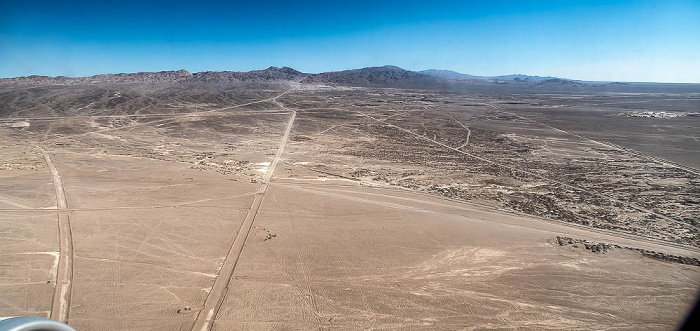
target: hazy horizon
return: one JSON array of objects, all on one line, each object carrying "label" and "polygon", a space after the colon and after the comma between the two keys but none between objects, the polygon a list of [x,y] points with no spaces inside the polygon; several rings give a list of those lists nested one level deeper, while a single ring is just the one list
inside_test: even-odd
[{"label": "hazy horizon", "polygon": [[269,2],[265,4],[211,2],[196,4],[178,1],[156,1],[135,4],[116,1],[86,2],[0,1],[0,78],[36,75],[77,77],[111,73],[148,72],[185,69],[191,72],[260,70],[272,66],[288,66],[303,72],[314,73],[394,64],[408,70],[440,69],[481,76],[493,76],[517,74],[548,76],[587,81],[700,83],[700,39],[688,31],[700,31],[700,4],[696,1],[626,1],[497,1],[488,3],[456,1],[404,1],[328,3],[324,2]]},{"label": "hazy horizon", "polygon": [[[546,78],[550,77],[554,79],[565,79],[574,81],[593,82],[626,83],[659,84],[700,84],[700,83],[672,82],[638,81],[627,81],[583,80],[567,77],[546,76],[542,75],[532,74],[515,73],[492,75],[479,75],[468,73],[463,73],[448,69],[442,69],[431,68],[427,69],[411,70],[419,73],[422,71],[431,70],[450,71],[459,74],[469,75],[477,77],[492,78],[507,76],[525,76]],[[116,72],[109,72],[85,75],[86,76],[75,76],[59,75],[55,76],[47,75],[31,75],[7,77],[0,77],[0,79],[9,78],[14,78],[34,76],[47,77],[60,77],[77,78],[103,75],[132,74],[147,72],[170,72],[184,70],[192,74],[203,72],[224,72],[228,71],[235,72],[261,71],[271,67],[283,68],[281,67],[289,67],[296,70],[296,68],[282,65],[283,66],[270,66],[266,68],[256,68],[248,70],[235,71],[231,70],[215,70],[193,71],[185,68],[151,71]],[[328,71],[310,72],[300,72],[307,74],[316,74],[326,72],[331,72],[361,69],[373,67],[394,66],[392,65],[373,65],[373,66],[361,68],[352,68]]]}]

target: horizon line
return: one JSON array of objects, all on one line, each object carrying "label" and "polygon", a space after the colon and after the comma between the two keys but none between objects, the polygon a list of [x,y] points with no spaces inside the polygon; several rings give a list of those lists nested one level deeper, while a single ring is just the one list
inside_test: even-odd
[{"label": "horizon line", "polygon": [[[39,77],[58,78],[63,77],[71,79],[84,78],[106,75],[134,74],[143,73],[153,73],[170,72],[185,71],[191,74],[196,74],[206,72],[234,72],[245,73],[255,71],[262,71],[273,68],[290,68],[305,74],[313,75],[332,72],[338,72],[371,68],[396,67],[400,69],[422,74],[421,71],[433,70],[444,71],[449,71],[457,74],[473,76],[479,78],[488,78],[493,79],[504,76],[524,76],[567,80],[579,82],[604,83],[656,84],[700,84],[700,82],[671,82],[649,81],[602,80],[583,80],[557,76],[533,74],[514,73],[495,75],[480,75],[468,73],[464,73],[450,69],[443,69],[431,68],[419,70],[412,70],[394,65],[387,64],[383,65],[379,65],[362,67],[318,72],[304,72],[290,66],[271,66],[261,69],[253,69],[245,71],[229,70],[211,70],[193,71],[183,68],[179,69],[144,71],[120,72],[111,72],[86,75],[59,75],[55,76],[39,74],[7,77],[0,74],[0,80],[35,77]],[[456,80],[463,80],[467,81],[470,79],[453,79]]]}]

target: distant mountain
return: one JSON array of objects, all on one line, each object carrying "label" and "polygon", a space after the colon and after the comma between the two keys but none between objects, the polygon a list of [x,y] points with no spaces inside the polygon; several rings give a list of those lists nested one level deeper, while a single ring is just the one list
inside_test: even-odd
[{"label": "distant mountain", "polygon": [[76,80],[94,83],[152,83],[161,82],[182,81],[192,76],[192,74],[183,69],[184,70],[172,71],[150,72],[127,73],[111,74],[105,74],[82,78],[75,78]]},{"label": "distant mountain", "polygon": [[55,77],[41,76],[31,76],[0,79],[0,83],[25,84],[58,84],[71,85],[105,83],[110,84],[133,83],[159,83],[166,82],[170,83],[195,82],[228,83],[246,81],[297,81],[309,75],[288,67],[279,68],[275,67],[270,67],[266,69],[244,72],[225,71],[217,72],[201,72],[193,74],[185,70],[171,71],[106,74],[98,75],[87,77],[79,77],[73,78],[62,76]]},{"label": "distant mountain", "polygon": [[444,70],[431,69],[427,70],[419,71],[419,73],[450,80],[471,80],[482,81],[486,80],[499,82],[503,81],[526,82],[536,82],[554,79],[558,79],[560,78],[548,76],[544,77],[540,76],[534,76],[518,74],[495,76],[480,76],[465,74],[449,70]]},{"label": "distant mountain", "polygon": [[522,82],[535,82],[553,79],[558,79],[560,78],[548,76],[544,77],[540,76],[534,76],[519,74],[513,74],[511,75],[491,76],[487,78],[498,80]]},{"label": "distant mountain", "polygon": [[132,73],[104,74],[86,77],[78,77],[74,78],[62,76],[54,77],[33,75],[24,77],[10,78],[0,79],[0,83],[31,84],[83,84],[106,83],[149,83],[164,82],[183,81],[193,75],[185,70],[179,70],[177,71],[145,72]]},{"label": "distant mountain", "polygon": [[536,83],[536,85],[556,85],[575,86],[585,86],[588,84],[579,81],[557,78],[551,78],[553,79],[548,79],[542,80]]},{"label": "distant mountain", "polygon": [[303,78],[309,75],[298,71],[292,68],[286,67],[279,68],[275,67],[270,67],[264,70],[258,70],[246,72],[221,71],[217,72],[210,71],[195,73],[186,81],[197,82],[226,83],[241,81],[295,81]]},{"label": "distant mountain", "polygon": [[440,78],[435,77],[412,71],[407,70],[394,66],[386,66],[378,67],[371,67],[359,69],[320,73],[308,76],[301,82],[308,83],[319,83],[343,85],[356,86],[380,86],[403,87],[418,87],[435,86],[443,82]]},{"label": "distant mountain", "polygon": [[41,76],[32,76],[0,79],[0,83],[10,84],[65,85],[98,84],[118,84],[137,83],[141,84],[160,83],[194,83],[198,82],[213,83],[257,82],[279,82],[290,81],[313,84],[322,84],[377,87],[435,88],[459,86],[462,81],[470,86],[495,84],[527,87],[532,86],[585,86],[587,83],[560,78],[523,75],[522,74],[495,76],[478,76],[459,73],[454,71],[431,69],[418,72],[406,70],[395,66],[388,66],[366,68],[313,74],[304,73],[289,67],[270,67],[266,69],[245,72],[229,71],[210,71],[191,73],[187,70],[109,74],[73,78],[62,76],[55,77]]},{"label": "distant mountain", "polygon": [[34,75],[26,76],[10,78],[4,78],[0,79],[0,83],[15,84],[67,84],[76,80],[76,78],[72,78],[63,76],[55,76],[57,77]]},{"label": "distant mountain", "polygon": [[459,73],[454,71],[448,70],[429,69],[429,70],[418,71],[419,73],[431,76],[445,79],[460,80],[486,80],[487,78],[485,77]]}]

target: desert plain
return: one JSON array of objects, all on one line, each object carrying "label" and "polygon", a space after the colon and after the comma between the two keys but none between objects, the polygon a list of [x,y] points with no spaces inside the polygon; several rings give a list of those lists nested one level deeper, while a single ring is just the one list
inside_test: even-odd
[{"label": "desert plain", "polygon": [[78,330],[562,330],[674,330],[694,303],[700,284],[700,89],[697,85],[551,84],[484,82],[421,87],[409,84],[349,83],[321,75],[278,78],[276,68],[270,68],[272,78],[224,81],[112,80],[93,82],[2,81],[0,90],[0,316],[40,316],[62,320]]}]

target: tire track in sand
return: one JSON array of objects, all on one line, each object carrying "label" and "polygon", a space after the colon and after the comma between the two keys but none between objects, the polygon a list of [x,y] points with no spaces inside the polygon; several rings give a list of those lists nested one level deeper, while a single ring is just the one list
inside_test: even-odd
[{"label": "tire track in sand", "polygon": [[[271,178],[276,166],[279,161],[290,133],[296,117],[297,112],[291,109],[291,116],[277,152],[267,172],[263,178],[263,185],[256,191],[255,196],[250,208],[226,257],[219,273],[210,292],[205,300],[203,308],[198,314],[194,322],[192,330],[200,330],[205,331],[211,329],[215,318],[228,291],[233,273],[239,259],[255,218],[269,186]],[[277,97],[271,99],[276,102]]]},{"label": "tire track in sand", "polygon": [[42,148],[40,150],[43,157],[50,170],[56,195],[59,237],[59,260],[58,271],[56,275],[56,286],[53,299],[50,317],[61,322],[67,322],[69,315],[72,290],[74,250],[73,249],[73,242],[67,201],[62,180],[58,171],[46,150]]}]

